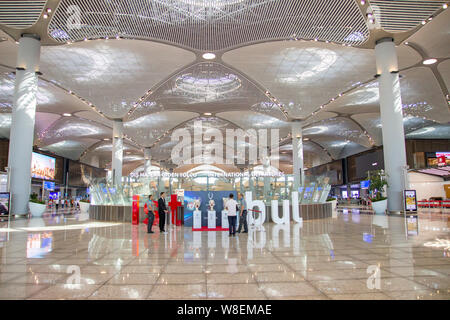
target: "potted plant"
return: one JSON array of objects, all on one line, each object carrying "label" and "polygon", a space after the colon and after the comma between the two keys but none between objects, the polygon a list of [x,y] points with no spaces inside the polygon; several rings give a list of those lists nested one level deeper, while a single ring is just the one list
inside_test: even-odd
[{"label": "potted plant", "polygon": [[387,209],[387,197],[384,197],[383,194],[386,186],[388,186],[386,179],[387,176],[384,170],[376,170],[374,171],[369,171],[368,178],[370,182],[368,190],[372,193],[372,197],[370,198],[372,207],[376,215],[377,214],[384,214]]},{"label": "potted plant", "polygon": [[46,209],[46,205],[45,202],[38,199],[38,195],[35,193],[34,193],[30,195],[29,206],[32,218],[33,217],[42,217],[42,216]]},{"label": "potted plant", "polygon": [[331,202],[332,206],[332,211],[335,211],[337,207],[337,199],[332,197],[328,197],[326,201],[329,202]]},{"label": "potted plant", "polygon": [[89,211],[90,204],[90,200],[88,199],[81,199],[79,203],[80,207],[80,211],[84,213],[88,213]]}]

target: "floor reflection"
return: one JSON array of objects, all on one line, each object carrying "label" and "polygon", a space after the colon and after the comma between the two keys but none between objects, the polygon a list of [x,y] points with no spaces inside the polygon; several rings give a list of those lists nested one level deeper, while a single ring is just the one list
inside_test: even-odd
[{"label": "floor reflection", "polygon": [[[206,299],[222,298],[233,299],[442,299],[450,299],[450,258],[449,219],[447,214],[424,212],[415,217],[380,216],[366,213],[364,208],[341,208],[332,218],[306,221],[301,224],[277,225],[269,223],[256,230],[250,227],[249,233],[229,238],[227,232],[196,232],[184,227],[168,227],[168,234],[147,234],[145,225],[134,226],[130,224],[91,221],[77,213],[50,215],[41,219],[21,220],[0,223],[0,299]],[[369,285],[371,274],[370,270],[377,270],[379,288],[373,288]]]}]

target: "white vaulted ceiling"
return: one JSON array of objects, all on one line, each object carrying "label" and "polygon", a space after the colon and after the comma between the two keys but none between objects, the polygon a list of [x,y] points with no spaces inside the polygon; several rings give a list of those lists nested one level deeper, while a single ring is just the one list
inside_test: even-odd
[{"label": "white vaulted ceiling", "polygon": [[[316,38],[355,45],[364,43],[370,34],[365,21],[365,17],[354,0],[321,0],[309,1],[287,0],[276,1],[270,0],[149,0],[119,1],[87,0],[62,0],[49,25],[49,34],[55,40],[61,42],[81,40],[85,38],[97,38],[121,36],[161,41],[196,50],[217,51],[254,42],[299,37],[310,39]],[[72,5],[78,5],[83,14],[81,27],[75,28],[67,23],[71,18],[68,8]]]},{"label": "white vaulted ceiling", "polygon": [[[42,43],[35,135],[35,146],[69,158],[110,167],[112,126],[112,119],[123,119],[125,139],[124,174],[143,165],[143,147],[152,147],[152,160],[164,169],[170,165],[171,152],[176,143],[170,140],[173,130],[185,128],[192,133],[197,121],[203,121],[203,133],[217,127],[225,138],[226,129],[279,129],[280,147],[280,169],[292,171],[291,120],[303,120],[305,164],[310,167],[382,145],[382,128],[380,120],[378,88],[376,77],[374,42],[380,37],[391,36],[396,39],[400,73],[405,133],[407,138],[423,138],[450,139],[449,87],[450,83],[450,10],[441,10],[443,1],[379,1],[331,0],[136,0],[114,1],[62,0],[48,3],[58,3],[47,20],[40,15],[36,21],[22,18],[25,11],[16,11],[15,21],[7,22],[0,15],[0,137],[9,138],[14,88],[18,28],[41,35]],[[67,7],[78,4],[82,12],[80,27],[67,25]],[[438,58],[436,65],[424,66],[421,62],[427,58]],[[374,12],[375,24],[367,23],[366,12]],[[211,60],[202,59],[202,54],[209,51],[217,56]],[[13,1],[1,1],[0,9],[6,8]],[[36,4],[33,12],[39,9],[39,1],[29,1]],[[231,147],[224,143],[222,147],[226,151]],[[222,165],[228,171],[233,169]]]},{"label": "white vaulted ceiling", "polygon": [[65,46],[43,47],[41,61],[41,70],[47,79],[51,79],[62,86],[82,96],[94,104],[98,110],[111,118],[122,118],[140,97],[148,90],[175,71],[195,59],[194,54],[178,48],[156,43],[126,40],[112,40],[110,41],[98,41],[80,42]]}]

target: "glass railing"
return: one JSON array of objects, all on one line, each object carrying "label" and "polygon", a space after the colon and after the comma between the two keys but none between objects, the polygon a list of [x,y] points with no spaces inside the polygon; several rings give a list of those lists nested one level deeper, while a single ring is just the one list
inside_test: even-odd
[{"label": "glass railing", "polygon": [[[186,191],[234,191],[244,193],[251,190],[254,200],[262,200],[269,206],[271,200],[278,200],[291,199],[293,189],[294,179],[293,175],[286,175],[265,177],[261,176],[253,176],[233,177],[201,174],[187,177],[178,176],[176,177],[160,176],[131,178],[129,177],[123,177],[121,185],[113,185],[104,178],[92,180],[89,190],[92,204],[97,205],[120,205],[131,206],[133,195],[137,195],[147,198],[149,194],[153,194],[157,198],[160,193],[164,191],[167,195],[174,194],[177,189],[182,189]],[[298,195],[299,203],[305,204],[320,203],[325,203],[331,188],[326,177],[317,177],[307,176],[304,183],[298,189]]]}]

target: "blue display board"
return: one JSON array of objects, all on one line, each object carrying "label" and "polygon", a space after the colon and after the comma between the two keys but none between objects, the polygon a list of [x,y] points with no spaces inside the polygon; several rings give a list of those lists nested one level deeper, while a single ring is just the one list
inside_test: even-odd
[{"label": "blue display board", "polygon": [[361,181],[360,185],[361,189],[368,189],[370,185],[370,180],[363,180],[365,181]]},{"label": "blue display board", "polygon": [[45,181],[44,183],[44,187],[46,190],[53,191],[55,190],[55,182],[53,182]]},{"label": "blue display board", "polygon": [[199,203],[199,209],[202,213],[202,227],[206,227],[208,225],[207,220],[207,215],[208,205],[211,197],[215,202],[214,210],[216,211],[216,226],[221,226],[221,213],[223,209],[223,198],[228,198],[231,192],[234,196],[234,199],[237,200],[237,193],[234,191],[185,191],[184,196],[184,225],[188,227],[192,227],[193,223],[193,213],[195,209],[195,205]]}]

